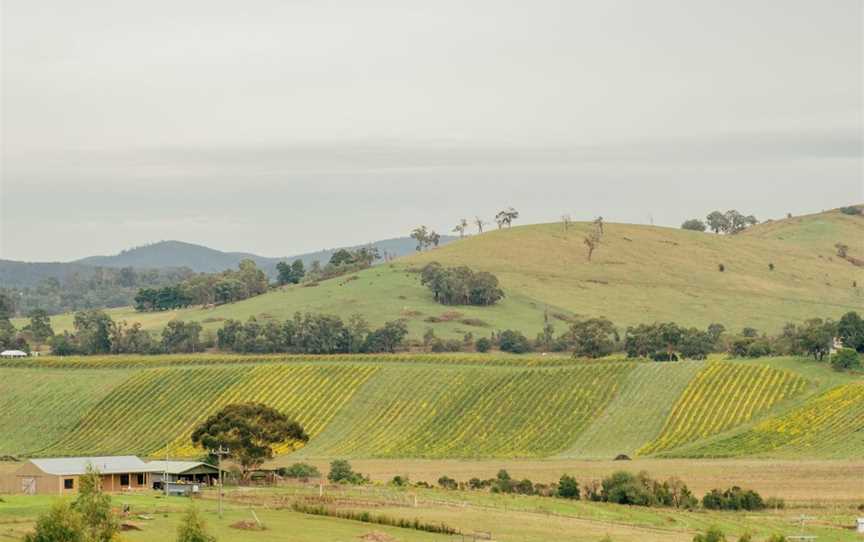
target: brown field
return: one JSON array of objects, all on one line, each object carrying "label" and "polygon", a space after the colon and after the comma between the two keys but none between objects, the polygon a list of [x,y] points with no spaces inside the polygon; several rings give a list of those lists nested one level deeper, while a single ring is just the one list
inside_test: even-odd
[{"label": "brown field", "polygon": [[[375,481],[387,482],[395,475],[408,475],[412,481],[425,481],[433,484],[444,474],[463,482],[473,477],[492,478],[501,469],[505,469],[516,479],[528,478],[535,482],[546,483],[557,481],[561,474],[568,473],[583,482],[601,478],[617,470],[646,471],[654,477],[663,479],[674,476],[682,479],[699,496],[714,488],[724,488],[734,485],[755,489],[765,496],[775,496],[797,503],[864,503],[864,461],[824,460],[745,460],[639,459],[631,461],[545,460],[498,460],[476,461],[444,460],[400,460],[369,459],[351,461],[354,469],[368,475]],[[309,460],[324,473],[328,471],[329,460]],[[272,465],[283,466],[293,462],[289,455],[274,460]]]}]

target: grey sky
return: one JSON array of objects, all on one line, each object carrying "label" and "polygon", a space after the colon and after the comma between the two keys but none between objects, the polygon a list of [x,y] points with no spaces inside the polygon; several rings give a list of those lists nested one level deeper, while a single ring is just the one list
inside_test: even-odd
[{"label": "grey sky", "polygon": [[0,258],[61,261],[164,239],[180,239],[225,249],[282,255],[403,235],[420,222],[445,232],[462,216],[491,218],[500,207],[516,206],[526,222],[550,221],[567,212],[579,219],[601,214],[611,220],[676,225],[684,218],[732,207],[767,218],[864,201],[862,173],[862,8],[861,0],[642,0],[304,1],[274,0],[230,1],[2,0],[2,184],[0,188]]}]

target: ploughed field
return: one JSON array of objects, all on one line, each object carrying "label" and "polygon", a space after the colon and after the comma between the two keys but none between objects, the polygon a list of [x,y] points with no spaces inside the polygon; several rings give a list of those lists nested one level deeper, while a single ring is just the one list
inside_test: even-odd
[{"label": "ploughed field", "polygon": [[300,421],[312,438],[302,449],[288,442],[278,450],[286,459],[339,457],[397,459],[610,459],[621,453],[634,457],[756,457],[846,459],[864,456],[864,379],[835,373],[823,364],[792,357],[742,361],[717,358],[700,362],[649,363],[617,358],[586,360],[551,356],[441,355],[409,354],[384,356],[217,356],[213,355],[63,358],[37,358],[0,362],[0,455],[34,456],[137,454],[144,456],[200,457],[189,441],[193,427],[225,404],[254,401],[274,406]]}]

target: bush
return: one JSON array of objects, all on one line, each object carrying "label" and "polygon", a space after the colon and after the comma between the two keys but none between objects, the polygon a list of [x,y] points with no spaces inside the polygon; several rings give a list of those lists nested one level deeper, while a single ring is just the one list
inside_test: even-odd
[{"label": "bush", "polygon": [[864,211],[861,207],[855,206],[847,206],[840,209],[841,213],[852,216],[861,215]]},{"label": "bush", "polygon": [[498,278],[487,272],[476,272],[465,266],[445,268],[435,261],[426,265],[421,272],[421,283],[430,289],[436,301],[445,305],[470,305],[485,306],[494,304],[505,296],[499,285]]},{"label": "bush", "polygon": [[693,538],[693,542],[726,542],[726,538],[724,533],[719,528],[715,527],[711,527],[703,534],[698,534]]},{"label": "bush", "polygon": [[475,345],[475,349],[479,352],[483,353],[488,352],[491,348],[492,344],[489,338],[482,337],[476,341]]},{"label": "bush", "polygon": [[281,468],[277,471],[279,475],[288,478],[300,479],[317,478],[321,477],[320,471],[313,465],[302,463],[295,463],[287,467]]},{"label": "bush", "polygon": [[767,540],[767,542],[787,542],[787,538],[784,535],[780,534],[772,534]]},{"label": "bush", "polygon": [[368,478],[359,473],[353,471],[350,464],[347,460],[333,460],[330,465],[330,471],[328,475],[329,482],[358,485],[368,482]]},{"label": "bush", "polygon": [[445,475],[438,478],[438,484],[441,488],[450,490],[454,490],[458,488],[458,484],[455,479],[449,477]]},{"label": "bush", "polygon": [[430,350],[435,353],[448,352],[458,352],[463,349],[463,342],[455,339],[441,340],[443,339],[434,339],[431,343]]},{"label": "bush", "polygon": [[580,490],[579,485],[575,478],[565,474],[561,476],[558,484],[556,494],[558,497],[576,500],[580,499]]},{"label": "bush", "polygon": [[204,522],[195,506],[194,505],[189,507],[181,523],[178,528],[177,542],[215,542],[216,538],[208,533],[207,533]]},{"label": "bush", "polygon": [[765,508],[765,504],[761,496],[756,492],[752,490],[745,490],[737,486],[735,486],[724,491],[717,489],[712,490],[703,497],[702,503],[704,508],[714,510],[737,510],[758,511]]},{"label": "bush", "polygon": [[411,484],[408,476],[395,475],[391,480],[390,484],[397,487],[405,487]]},{"label": "bush", "polygon": [[57,501],[49,511],[38,518],[36,524],[35,532],[27,534],[24,538],[24,542],[84,542],[83,526],[81,516],[64,501]]},{"label": "bush", "polygon": [[859,369],[861,366],[859,354],[854,349],[848,348],[841,348],[840,350],[831,356],[831,362],[832,368],[838,371],[843,371]]},{"label": "bush", "polygon": [[531,343],[521,332],[512,330],[505,330],[500,334],[499,341],[499,348],[503,351],[519,354],[529,352],[531,351]]},{"label": "bush", "polygon": [[687,230],[697,231],[702,232],[706,231],[707,227],[705,223],[698,219],[690,219],[681,224],[681,228]]},{"label": "bush", "polygon": [[781,498],[774,497],[770,497],[765,500],[765,508],[770,509],[778,510],[785,509],[785,501]]}]

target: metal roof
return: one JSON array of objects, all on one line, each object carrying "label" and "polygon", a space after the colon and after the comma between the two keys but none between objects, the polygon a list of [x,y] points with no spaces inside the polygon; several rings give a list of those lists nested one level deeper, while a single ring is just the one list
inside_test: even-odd
[{"label": "metal roof", "polygon": [[149,466],[136,456],[100,456],[95,457],[46,458],[42,459],[31,459],[32,463],[45,473],[56,475],[82,475],[86,473],[87,467],[91,465],[102,474],[134,473],[145,472],[150,472]]},{"label": "metal roof", "polygon": [[217,469],[216,467],[202,462],[192,461],[150,461],[146,463],[149,472],[160,473],[166,472],[170,474],[181,474],[201,466]]}]

